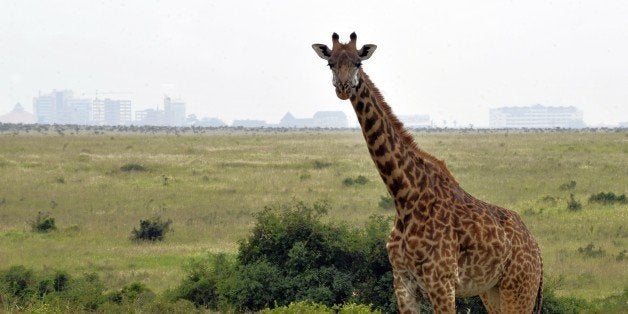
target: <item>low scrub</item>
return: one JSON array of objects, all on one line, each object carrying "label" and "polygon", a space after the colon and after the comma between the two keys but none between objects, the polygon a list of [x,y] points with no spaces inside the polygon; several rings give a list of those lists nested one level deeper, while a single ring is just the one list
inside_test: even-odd
[{"label": "low scrub", "polygon": [[160,216],[156,216],[149,219],[144,220],[140,220],[139,228],[134,228],[132,232],[132,239],[138,241],[162,241],[164,238],[166,233],[170,231],[170,225],[172,224],[172,220],[163,221]]},{"label": "low scrub", "polygon": [[628,204],[628,199],[627,199],[625,194],[619,195],[617,195],[612,192],[600,192],[600,193],[592,195],[589,198],[589,203],[599,203],[604,205],[619,204]]},{"label": "low scrub", "polygon": [[136,163],[129,163],[120,167],[120,170],[124,172],[141,172],[149,170],[144,166],[142,164]]},{"label": "low scrub", "polygon": [[579,201],[575,199],[574,194],[570,194],[570,197],[568,201],[567,202],[567,209],[570,211],[578,211],[582,209],[582,205]]},{"label": "low scrub", "polygon": [[52,217],[47,213],[38,212],[38,213],[34,221],[31,222],[31,227],[34,232],[45,233],[56,230],[57,228],[55,223],[55,219]]},{"label": "low scrub", "polygon": [[395,206],[394,201],[390,195],[386,195],[384,196],[380,196],[380,200],[378,204],[379,207],[386,210],[390,210],[395,208]]},{"label": "low scrub", "polygon": [[366,185],[364,184],[368,183],[368,179],[365,176],[359,175],[358,177],[354,178],[348,177],[343,180],[343,185],[347,186],[360,185]]}]

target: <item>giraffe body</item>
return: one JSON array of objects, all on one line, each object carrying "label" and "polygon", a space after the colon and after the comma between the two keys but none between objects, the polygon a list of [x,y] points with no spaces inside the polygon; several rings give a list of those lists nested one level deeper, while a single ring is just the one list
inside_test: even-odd
[{"label": "giraffe body", "polygon": [[359,121],[370,154],[395,203],[396,213],[395,222],[387,243],[387,250],[393,270],[395,292],[400,313],[418,313],[422,297],[427,297],[437,313],[455,313],[455,297],[480,296],[489,313],[529,313],[540,310],[542,298],[542,265],[539,247],[517,213],[476,199],[462,189],[442,161],[420,149],[384,100],[380,93],[361,67],[361,62],[371,57],[376,45],[366,45],[357,50],[355,33],[351,34],[351,42],[344,44],[338,42],[338,35],[334,33],[332,50],[318,43],[312,46],[320,57],[327,60],[334,76],[333,82],[339,99],[350,99]]}]

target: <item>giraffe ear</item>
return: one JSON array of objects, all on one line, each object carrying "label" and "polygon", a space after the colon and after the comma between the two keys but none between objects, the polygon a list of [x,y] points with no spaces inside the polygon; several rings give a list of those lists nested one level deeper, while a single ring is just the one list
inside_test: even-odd
[{"label": "giraffe ear", "polygon": [[358,52],[358,56],[359,56],[361,60],[366,60],[370,58],[374,52],[377,47],[376,45],[370,44],[365,44]]},{"label": "giraffe ear", "polygon": [[320,58],[327,60],[329,60],[331,56],[331,51],[326,45],[322,44],[313,44],[312,47]]}]

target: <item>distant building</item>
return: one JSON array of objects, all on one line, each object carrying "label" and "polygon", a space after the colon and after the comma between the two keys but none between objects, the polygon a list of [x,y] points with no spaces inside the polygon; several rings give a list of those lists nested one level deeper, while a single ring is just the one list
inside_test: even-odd
[{"label": "distant building", "polygon": [[134,123],[138,125],[142,125],[161,126],[165,125],[164,118],[164,111],[157,109],[145,109],[147,110],[135,111],[135,119]]},{"label": "distant building", "polygon": [[64,123],[69,124],[86,125],[91,124],[92,118],[92,107],[93,101],[90,99],[79,99],[69,98],[66,102],[63,119],[61,119]]},{"label": "distant building", "polygon": [[317,127],[326,128],[343,128],[348,127],[348,121],[346,115],[341,111],[320,111],[315,113],[312,118],[296,118],[289,112],[284,115],[284,116],[276,126],[280,127],[295,128],[313,128]]},{"label": "distant building", "polygon": [[566,107],[555,107],[549,106],[536,105],[524,107],[503,107],[494,109],[490,109],[489,123],[489,127],[494,128],[582,128],[585,126],[583,121],[582,114],[577,108],[572,106]]},{"label": "distant building", "polygon": [[234,120],[232,124],[233,127],[241,127],[252,128],[267,127],[269,126],[265,121],[261,120],[251,120],[245,119],[243,120]]},{"label": "distant building", "polygon": [[430,127],[432,126],[432,122],[429,115],[400,115],[399,120],[403,123],[405,127],[414,128],[423,128]]},{"label": "distant building", "polygon": [[127,125],[131,124],[132,120],[131,109],[131,100],[120,100],[104,99],[104,125]]},{"label": "distant building", "polygon": [[92,120],[91,124],[96,125],[104,125],[105,123],[105,111],[104,100],[102,99],[95,98],[92,103]]},{"label": "distant building", "polygon": [[48,94],[42,95],[41,94],[33,99],[33,110],[38,123],[47,124],[52,124],[56,123],[61,124],[69,123],[68,118],[66,114],[71,111],[69,107],[68,100],[72,98],[72,92],[68,90],[60,91],[54,91]]},{"label": "distant building", "polygon": [[15,106],[13,110],[6,114],[0,116],[0,123],[9,123],[20,124],[18,123],[27,124],[33,124],[37,122],[37,118],[32,113],[26,112],[22,106],[18,102]]},{"label": "distant building", "polygon": [[209,118],[205,117],[200,120],[194,122],[193,126],[206,127],[221,127],[226,126],[225,122],[217,118]]},{"label": "distant building", "polygon": [[340,111],[319,111],[314,114],[313,119],[313,123],[315,127],[334,128],[344,128],[348,127],[348,122],[347,117],[344,112]]},{"label": "distant building", "polygon": [[131,100],[125,100],[74,98],[72,91],[67,90],[59,91],[55,90],[48,94],[41,94],[33,99],[33,107],[34,113],[37,118],[37,123],[48,124],[71,124],[86,125],[90,124],[99,125],[123,125],[130,124],[131,120]]},{"label": "distant building", "polygon": [[180,100],[171,100],[171,98],[166,96],[164,99],[164,114],[165,124],[169,126],[186,126],[186,104]]}]

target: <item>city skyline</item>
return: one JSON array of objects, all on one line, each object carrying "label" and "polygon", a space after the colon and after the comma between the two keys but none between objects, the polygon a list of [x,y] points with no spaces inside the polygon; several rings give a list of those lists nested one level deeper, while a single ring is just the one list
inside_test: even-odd
[{"label": "city skyline", "polygon": [[458,125],[488,126],[488,112],[491,107],[539,104],[580,107],[588,125],[613,125],[628,120],[628,31],[628,3],[624,1],[542,1],[508,2],[499,1],[471,2],[466,1],[432,2],[321,1],[308,3],[227,1],[189,1],[184,4],[148,0],[128,1],[115,0],[95,3],[73,0],[54,2],[8,0],[0,3],[0,46],[4,47],[0,64],[0,112],[8,112],[17,102],[28,105],[35,91],[66,87],[85,94],[100,90],[124,93],[137,105],[147,108],[159,103],[163,94],[185,97],[189,111],[202,116],[218,116],[228,121],[238,118],[275,120],[288,111],[300,116],[308,116],[317,111],[341,110],[354,122],[355,116],[349,103],[336,99],[328,69],[311,48],[312,43],[331,44],[331,32],[337,32],[345,42],[352,31],[358,33],[358,45],[372,43],[378,46],[377,51],[363,66],[398,116],[417,113],[428,114],[440,125],[443,121],[457,121]]},{"label": "city skyline", "polygon": [[[359,125],[350,123],[343,111],[318,111],[310,118],[297,118],[289,111],[276,123],[260,119],[236,118],[230,124],[216,117],[199,117],[194,113],[186,113],[186,102],[164,95],[162,110],[157,106],[153,109],[133,110],[132,101],[106,98],[75,98],[72,90],[54,90],[46,95],[39,92],[38,96],[33,98],[33,114],[28,113],[18,102],[11,112],[0,116],[0,123],[24,123],[90,125],[140,125],[163,126],[205,126],[218,127],[223,126],[246,127],[282,127],[293,128],[326,127],[338,128],[359,127]],[[593,126],[585,125],[582,110],[573,106],[549,106],[536,104],[528,106],[506,106],[489,109],[489,128],[582,128]],[[463,125],[454,120],[448,123],[444,120],[441,126],[427,114],[414,114],[410,115],[397,115],[407,128],[451,127],[456,128],[475,127],[471,125]],[[612,127],[625,127],[628,123],[621,122]],[[11,121],[16,119],[21,121]]]}]

